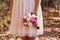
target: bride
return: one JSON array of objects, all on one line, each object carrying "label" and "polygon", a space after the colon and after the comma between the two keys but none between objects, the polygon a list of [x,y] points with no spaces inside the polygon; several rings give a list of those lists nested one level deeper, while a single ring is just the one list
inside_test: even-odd
[{"label": "bride", "polygon": [[[19,36],[22,37],[23,40],[36,40],[34,39],[39,35],[43,35],[43,20],[41,6],[41,0],[11,0],[11,5],[10,10],[12,14],[11,15],[11,19],[10,30],[10,34],[13,35]],[[39,29],[38,29],[34,27],[24,27],[23,22],[22,20],[26,13],[30,13],[28,12],[33,12],[38,14],[38,22],[37,23],[39,24],[37,24],[39,27]],[[28,38],[29,38],[30,39],[28,39]]]}]

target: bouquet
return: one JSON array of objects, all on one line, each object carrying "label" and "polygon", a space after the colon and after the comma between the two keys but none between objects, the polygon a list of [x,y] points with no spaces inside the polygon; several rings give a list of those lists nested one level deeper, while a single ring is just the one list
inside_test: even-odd
[{"label": "bouquet", "polygon": [[38,18],[38,17],[37,13],[31,13],[33,12],[26,14],[23,19],[23,25],[26,27],[33,26],[37,28],[38,29],[39,29],[38,22],[37,24]]}]

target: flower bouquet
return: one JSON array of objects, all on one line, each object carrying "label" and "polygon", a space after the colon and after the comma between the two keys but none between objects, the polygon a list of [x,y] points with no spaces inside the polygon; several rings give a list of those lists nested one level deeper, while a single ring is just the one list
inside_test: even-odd
[{"label": "flower bouquet", "polygon": [[39,29],[38,22],[37,24],[38,18],[38,17],[37,13],[31,13],[33,12],[26,14],[23,19],[23,25],[27,27],[32,26],[37,27],[35,28]]}]

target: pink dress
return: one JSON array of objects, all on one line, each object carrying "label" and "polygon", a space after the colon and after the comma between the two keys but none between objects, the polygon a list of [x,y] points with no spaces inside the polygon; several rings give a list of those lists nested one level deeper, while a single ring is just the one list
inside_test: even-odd
[{"label": "pink dress", "polygon": [[24,18],[25,13],[31,12],[35,12],[34,11],[35,0],[14,0],[13,3],[12,15],[10,27],[10,34],[15,35],[22,36],[24,36],[22,37],[27,36],[31,37],[41,35],[43,34],[43,20],[41,7],[40,3],[41,5],[41,0],[39,0],[39,5],[37,9],[39,10],[37,10],[38,16],[38,24],[40,28],[41,29],[37,29],[34,27],[24,27],[22,23],[23,23],[22,20],[23,16]]}]

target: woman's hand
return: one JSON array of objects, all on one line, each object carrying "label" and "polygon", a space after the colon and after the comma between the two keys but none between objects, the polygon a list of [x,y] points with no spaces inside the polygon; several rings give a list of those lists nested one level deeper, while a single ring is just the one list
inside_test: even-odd
[{"label": "woman's hand", "polygon": [[11,18],[12,10],[13,4],[13,0],[10,0],[10,20]]}]

